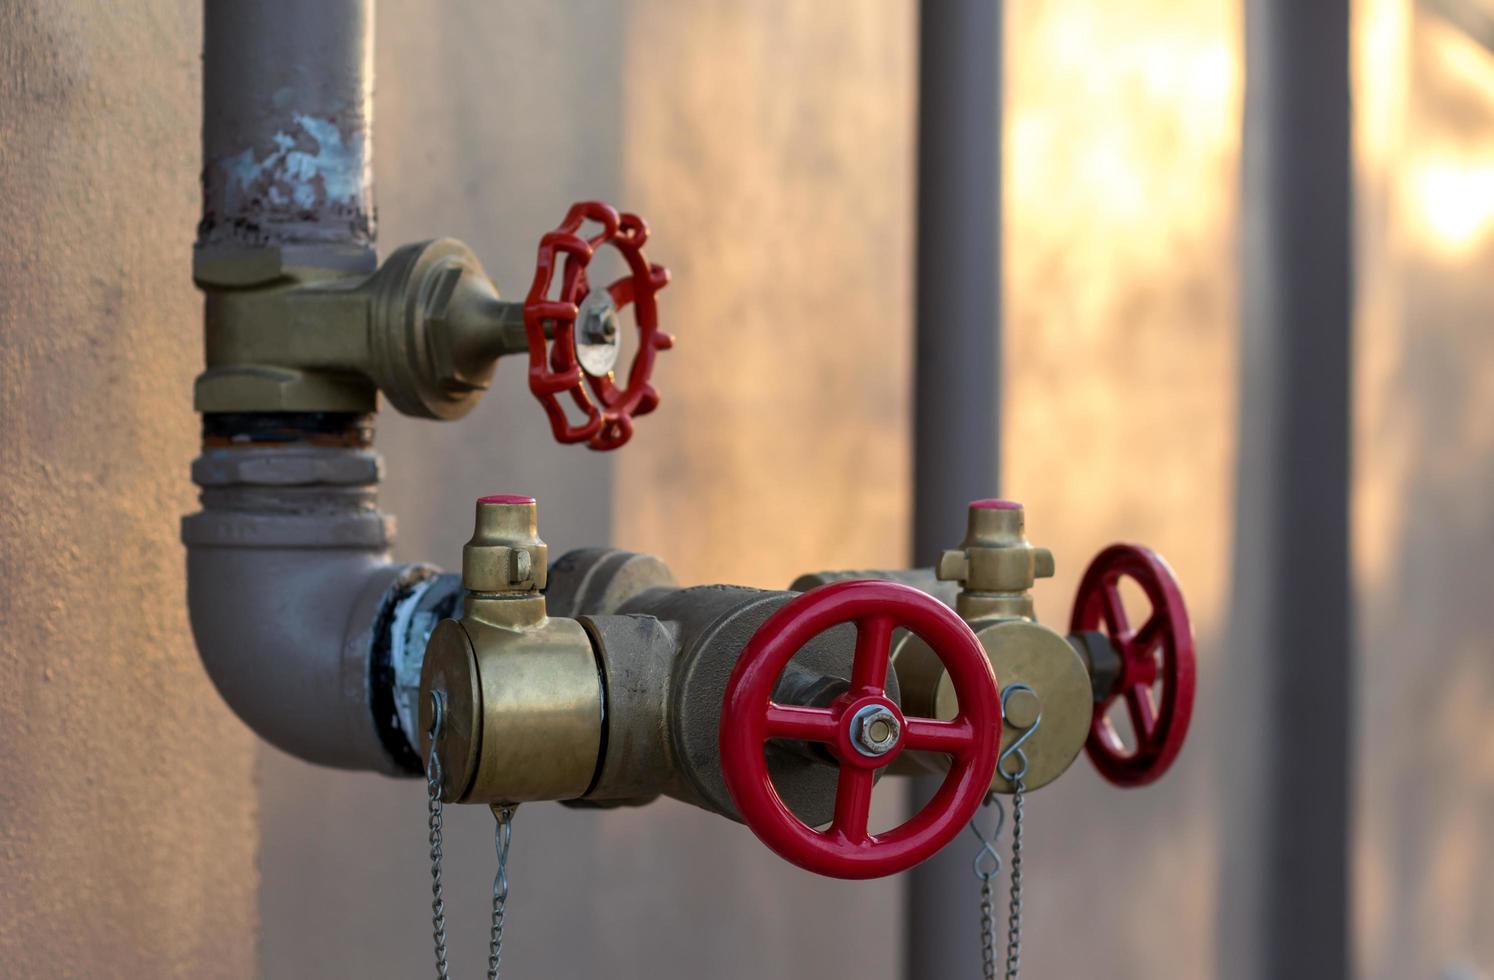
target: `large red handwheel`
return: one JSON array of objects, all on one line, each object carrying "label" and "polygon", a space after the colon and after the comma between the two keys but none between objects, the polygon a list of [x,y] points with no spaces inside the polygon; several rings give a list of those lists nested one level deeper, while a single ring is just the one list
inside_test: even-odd
[{"label": "large red handwheel", "polygon": [[[586,442],[591,449],[606,450],[622,446],[632,435],[634,418],[657,408],[660,396],[650,383],[656,352],[672,347],[673,337],[659,330],[656,295],[670,280],[666,268],[648,263],[642,252],[649,231],[642,219],[599,202],[584,202],[573,205],[560,226],[540,239],[535,276],[525,302],[524,319],[530,354],[529,384],[532,392],[546,409],[555,438],[562,443]],[[596,365],[585,362],[578,350],[610,348],[615,359],[617,311],[632,305],[638,332],[637,345],[625,385],[618,386],[610,360]],[[596,294],[592,292],[586,270],[597,249],[610,243],[626,261],[629,272]],[[585,307],[587,317],[613,331],[606,339],[578,337],[578,321]],[[568,395],[582,415],[581,421],[571,422],[561,396]],[[589,237],[582,236],[582,226],[590,220],[601,228]],[[549,296],[558,271],[558,296]],[[552,336],[546,338],[546,324],[552,324]]]},{"label": "large red handwheel", "polygon": [[[762,624],[743,650],[725,690],[720,730],[721,758],[726,784],[745,822],[770,849],[799,867],[832,877],[862,880],[908,869],[936,853],[966,825],[985,797],[996,763],[1001,734],[1001,712],[995,676],[980,644],[968,625],[942,603],[911,587],[885,581],[855,580],[828,584],[793,598]],[[784,804],[770,778],[764,749],[772,738],[823,743],[840,765],[832,822],[823,832],[806,825]],[[849,690],[825,708],[777,704],[771,698],[779,676],[798,650],[817,635],[842,623],[855,623],[857,638]],[[891,639],[897,628],[905,628],[924,640],[945,665],[957,696],[959,713],[951,721],[905,716],[886,693]],[[909,749],[943,753],[952,757],[948,774],[930,802],[910,820],[885,834],[870,834],[868,823],[875,772]]]},{"label": "large red handwheel", "polygon": [[[1146,785],[1162,777],[1180,752],[1190,723],[1196,685],[1196,662],[1193,632],[1177,580],[1164,559],[1146,547],[1116,543],[1100,553],[1086,570],[1076,596],[1071,623],[1071,632],[1097,631],[1105,634],[1121,660],[1120,676],[1108,696],[1096,703],[1086,750],[1097,770],[1113,784],[1130,787]],[[1132,628],[1118,587],[1122,578],[1131,578],[1148,598],[1152,610],[1142,626]],[[1133,733],[1133,747],[1127,748],[1107,714],[1115,699],[1123,697]],[[1160,698],[1153,694],[1160,680]]]}]

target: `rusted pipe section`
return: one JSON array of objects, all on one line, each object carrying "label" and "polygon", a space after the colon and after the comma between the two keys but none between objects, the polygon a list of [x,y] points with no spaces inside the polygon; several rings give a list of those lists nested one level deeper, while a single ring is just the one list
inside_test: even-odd
[{"label": "rusted pipe section", "polygon": [[373,271],[375,242],[371,133],[374,13],[371,0],[253,0],[206,0],[204,11],[203,205],[197,247],[274,247],[294,251],[296,265],[353,264]]}]

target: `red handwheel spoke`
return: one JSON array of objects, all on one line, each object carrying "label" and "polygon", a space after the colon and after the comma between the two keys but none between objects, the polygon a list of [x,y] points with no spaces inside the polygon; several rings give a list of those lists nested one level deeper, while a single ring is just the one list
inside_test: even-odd
[{"label": "red handwheel spoke", "polygon": [[1138,751],[1152,742],[1156,726],[1156,715],[1150,686],[1134,685],[1126,689],[1124,697],[1135,736]]},{"label": "red handwheel spoke", "polygon": [[857,638],[851,682],[851,694],[855,696],[879,692],[885,689],[889,666],[891,637],[896,625],[890,616],[878,615],[867,617],[857,622]]},{"label": "red handwheel spoke", "polygon": [[971,747],[974,741],[974,731],[969,722],[962,719],[943,721],[925,718],[911,717],[905,719],[904,744],[907,749],[955,754]]},{"label": "red handwheel spoke", "polygon": [[819,742],[824,743],[835,743],[838,732],[837,716],[828,709],[770,703],[767,710],[765,730],[767,737]]},{"label": "red handwheel spoke", "polygon": [[875,779],[874,770],[844,765],[840,769],[837,785],[834,812],[830,833],[846,841],[857,844],[864,843],[869,839],[868,826],[872,793]]},{"label": "red handwheel spoke", "polygon": [[615,281],[608,287],[608,291],[614,305],[619,309],[633,302],[635,291],[634,280],[629,276],[625,276]]},{"label": "red handwheel spoke", "polygon": [[1133,656],[1149,655],[1161,640],[1163,632],[1167,626],[1165,618],[1160,613],[1154,613],[1126,644]]},{"label": "red handwheel spoke", "polygon": [[1119,643],[1124,643],[1130,639],[1130,631],[1128,619],[1119,591],[1118,582],[1110,581],[1105,584],[1102,591],[1103,614],[1111,639]]}]

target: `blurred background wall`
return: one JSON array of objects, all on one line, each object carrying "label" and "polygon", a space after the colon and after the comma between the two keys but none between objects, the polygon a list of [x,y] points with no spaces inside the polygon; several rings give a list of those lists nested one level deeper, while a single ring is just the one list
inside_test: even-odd
[{"label": "blurred background wall", "polygon": [[[187,273],[197,202],[200,12],[194,2],[0,4],[0,606],[0,974],[22,976],[409,976],[429,973],[429,899],[420,784],[311,768],[257,744],[211,693],[186,630],[176,516],[193,508],[186,468],[197,443],[189,389],[200,358],[199,303]],[[916,5],[904,2],[379,1],[375,150],[382,246],[444,234],[470,242],[510,297],[526,287],[533,243],[573,199],[596,195],[642,211],[675,278],[662,303],[680,345],[660,361],[661,409],[616,458],[553,446],[515,363],[467,422],[441,426],[380,415],[386,508],[400,517],[400,557],[456,564],[473,495],[511,488],[540,496],[542,532],[556,550],[605,541],[666,556],[681,579],[781,587],[803,569],[903,563],[908,549]],[[1226,728],[1225,639],[1239,437],[1240,171],[1245,73],[1242,7],[1229,0],[1026,0],[1007,5],[1003,492],[1028,503],[1031,535],[1057,552],[1059,577],[1038,589],[1039,615],[1060,624],[1088,557],[1115,538],[1154,544],[1183,580],[1200,640],[1201,686],[1191,743],[1169,778],[1144,793],[1110,789],[1083,763],[1030,803],[1025,964],[1031,976],[1197,977],[1215,974],[1227,895],[1225,818],[1265,793],[1226,763],[1257,741],[1249,726]],[[1356,325],[1353,541],[1357,609],[1352,911],[1357,974],[1377,978],[1494,975],[1494,662],[1484,625],[1494,567],[1494,67],[1476,1],[1363,0],[1355,7]],[[525,806],[516,821],[507,966],[514,976],[894,978],[901,960],[902,883],[843,884],[803,875],[769,855],[744,829],[679,804],[601,814]],[[453,808],[447,854],[455,970],[481,966],[492,818]],[[880,792],[885,820],[906,804]]]},{"label": "blurred background wall", "polygon": [[1357,168],[1360,299],[1357,334],[1354,527],[1359,667],[1354,882],[1356,952],[1366,977],[1494,977],[1494,727],[1494,648],[1487,625],[1494,588],[1494,423],[1494,6],[1453,0],[1365,0],[1356,19]]},{"label": "blurred background wall", "polygon": [[1065,628],[1080,575],[1095,552],[1112,541],[1144,542],[1166,556],[1183,584],[1198,641],[1200,681],[1189,745],[1166,778],[1142,791],[1122,791],[1104,782],[1084,759],[1030,802],[1023,962],[1032,976],[1202,977],[1216,974],[1216,897],[1222,888],[1220,818],[1242,788],[1220,773],[1222,640],[1230,561],[1238,392],[1238,279],[1236,252],[1244,82],[1242,5],[1228,0],[1150,0],[1123,4],[1053,0],[1007,3],[1005,377],[1002,434],[1003,493],[1027,504],[1029,536],[1054,550],[1058,574],[1035,589],[1040,619]]}]

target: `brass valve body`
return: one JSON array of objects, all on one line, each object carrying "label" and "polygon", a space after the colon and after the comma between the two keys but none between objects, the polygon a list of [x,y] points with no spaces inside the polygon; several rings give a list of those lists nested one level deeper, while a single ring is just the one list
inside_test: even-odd
[{"label": "brass valve body", "polygon": [[[1052,782],[1075,761],[1088,735],[1093,708],[1091,681],[1078,654],[1064,637],[1041,625],[1027,620],[1013,619],[971,623],[991,662],[1002,691],[1014,684],[1025,684],[1037,694],[1041,724],[1022,748],[1029,763],[1023,789],[1033,790]],[[937,657],[918,637],[909,635],[895,648],[894,666],[904,693],[904,705],[909,712],[950,720],[959,709],[953,686]],[[1002,750],[1007,748],[1026,730],[1017,723],[1029,719],[1009,719],[1002,732]],[[942,770],[944,757],[907,754],[908,760],[928,770]],[[992,779],[991,790],[1002,793],[1014,792],[1012,784],[998,772]]]},{"label": "brass valve body", "polygon": [[[1023,783],[1025,790],[1037,789],[1057,778],[1074,762],[1087,739],[1093,710],[1093,686],[1083,658],[1063,636],[1035,622],[1030,589],[1038,578],[1052,577],[1055,565],[1050,550],[1033,546],[1025,537],[1025,511],[1019,503],[985,499],[969,506],[966,535],[959,548],[945,551],[935,572],[940,580],[960,583],[954,607],[975,631],[990,660],[1002,691],[1017,683],[1030,687],[1036,696],[1039,725],[1022,747],[1028,764]],[[942,664],[919,638],[907,635],[895,646],[893,663],[909,710],[944,719],[953,718],[958,710],[955,692]],[[1025,719],[1010,719],[1003,729],[1002,750],[1008,749],[1026,730]],[[898,767],[901,772],[916,766],[942,768],[944,759],[910,754]],[[1009,794],[1015,789],[998,768],[990,789]]]},{"label": "brass valve body", "polygon": [[195,407],[202,412],[373,412],[380,390],[401,413],[451,420],[467,414],[490,381],[498,357],[527,350],[522,304],[503,302],[472,251],[458,241],[444,239],[400,247],[375,272],[356,263],[345,268],[295,266],[278,248],[200,247],[194,255],[194,279],[206,296],[205,336],[207,368],[196,380]]},{"label": "brass valve body", "polygon": [[[441,770],[440,794],[448,802],[506,803],[577,798],[585,794],[596,776],[601,754],[604,712],[602,682],[595,650],[585,629],[575,620],[549,617],[540,590],[546,579],[546,547],[537,535],[533,498],[501,495],[478,500],[474,535],[463,550],[464,607],[460,620],[444,620],[431,635],[422,670],[420,721],[424,753],[436,751]],[[441,722],[432,741],[432,723],[439,709]]]},{"label": "brass valve body", "polygon": [[[423,674],[420,723],[425,734],[424,752],[429,752],[433,696],[443,699],[444,724],[435,744],[441,760],[441,797],[448,802],[502,803],[574,799],[585,794],[596,773],[601,747],[603,711],[601,686],[590,638],[576,620],[544,618],[542,598],[526,599],[469,599],[461,621],[444,620],[430,637]],[[536,619],[523,625],[503,625],[490,619]]]}]

